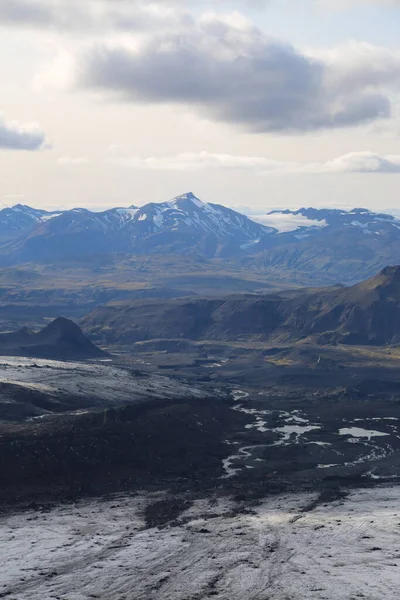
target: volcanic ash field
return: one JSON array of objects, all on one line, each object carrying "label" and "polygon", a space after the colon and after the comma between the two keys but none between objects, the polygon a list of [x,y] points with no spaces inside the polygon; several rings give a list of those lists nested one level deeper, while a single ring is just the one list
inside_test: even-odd
[{"label": "volcanic ash field", "polygon": [[211,597],[222,600],[303,600],[318,599],[347,600],[361,598],[372,600],[397,597],[400,580],[400,487],[384,487],[351,492],[347,497],[328,504],[314,504],[314,495],[285,495],[267,499],[249,509],[242,509],[230,499],[211,498],[181,505],[176,515],[170,497],[160,494],[141,496],[117,496],[105,501],[84,501],[51,509],[38,507],[22,513],[2,517],[0,521],[0,547],[2,571],[0,597],[22,600],[86,600],[90,598],[109,600],[198,600]]}]

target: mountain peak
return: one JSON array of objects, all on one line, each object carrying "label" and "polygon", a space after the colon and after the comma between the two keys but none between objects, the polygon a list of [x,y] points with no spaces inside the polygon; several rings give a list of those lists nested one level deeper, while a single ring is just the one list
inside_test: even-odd
[{"label": "mountain peak", "polygon": [[23,204],[19,203],[14,205],[8,210],[10,210],[15,212],[19,212],[24,213],[30,215],[35,215],[40,216],[40,215],[48,213],[48,211],[41,209],[36,208]]},{"label": "mountain peak", "polygon": [[80,327],[73,321],[64,317],[59,316],[50,323],[43,331],[47,330],[48,331],[57,330],[63,332],[72,332],[81,333]]},{"label": "mountain peak", "polygon": [[206,203],[198,198],[191,192],[187,192],[174,198],[172,201],[172,203],[177,205],[187,203],[189,202],[196,205],[197,206],[206,206],[207,203]]},{"label": "mountain peak", "polygon": [[26,205],[19,203],[14,205],[10,208],[8,210],[16,212],[20,212],[30,214],[35,213],[46,212],[44,211],[40,211],[39,209],[35,209],[27,205]]},{"label": "mountain peak", "polygon": [[61,355],[65,358],[70,356],[73,357],[90,357],[103,356],[105,353],[94,345],[84,334],[79,326],[72,320],[62,317],[58,317],[43,329],[35,335],[35,339],[45,350],[48,355],[54,354],[55,357]]},{"label": "mountain peak", "polygon": [[369,292],[373,291],[381,297],[382,295],[385,297],[393,296],[393,293],[398,299],[400,296],[400,268],[399,264],[394,266],[387,266],[375,276],[355,286],[355,289],[359,289],[365,292]]},{"label": "mountain peak", "polygon": [[400,282],[400,265],[396,265],[394,266],[390,266],[386,267],[381,271],[380,275],[385,277],[388,280],[393,281]]},{"label": "mountain peak", "polygon": [[194,192],[187,192],[185,193],[180,195],[175,198],[175,200],[180,199],[195,200],[193,199],[200,200],[192,193]]}]

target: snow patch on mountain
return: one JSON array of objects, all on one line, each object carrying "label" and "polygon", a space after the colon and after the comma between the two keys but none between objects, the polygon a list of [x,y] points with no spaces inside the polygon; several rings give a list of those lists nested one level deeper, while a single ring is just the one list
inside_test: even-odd
[{"label": "snow patch on mountain", "polygon": [[252,220],[275,229],[280,233],[295,231],[305,227],[307,228],[314,227],[320,228],[328,226],[325,219],[317,220],[311,219],[301,214],[282,212],[274,212],[276,211],[267,214],[255,215],[248,215]]},{"label": "snow patch on mountain", "polygon": [[52,213],[43,215],[37,220],[43,222],[44,222],[59,216],[62,215],[62,212],[57,212],[59,213]]},{"label": "snow patch on mountain", "polygon": [[[292,210],[286,209],[281,211],[277,210],[272,211],[266,214],[254,215],[249,216],[252,220],[274,228],[280,233],[288,233],[302,230],[301,234],[302,238],[306,235],[307,228],[312,233],[326,227],[347,228],[351,227],[361,229],[364,234],[374,234],[378,235],[382,228],[386,228],[386,231],[400,228],[400,220],[393,215],[380,213],[374,213],[364,208],[355,208],[349,211],[339,209],[311,208],[301,208],[297,210]],[[298,235],[295,235],[296,239],[300,239]]]},{"label": "snow patch on mountain", "polygon": [[131,207],[129,208],[119,208],[115,209],[116,214],[122,217],[123,219],[128,220],[134,217],[135,216],[139,209],[135,207]]}]

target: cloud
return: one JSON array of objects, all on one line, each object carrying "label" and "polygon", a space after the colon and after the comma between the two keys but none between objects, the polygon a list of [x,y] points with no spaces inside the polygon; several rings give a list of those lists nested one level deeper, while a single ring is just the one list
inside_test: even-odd
[{"label": "cloud", "polygon": [[[45,27],[64,32],[91,31],[101,36],[85,36],[85,43],[58,45],[58,59],[37,74],[35,82],[38,87],[55,82],[61,87],[73,84],[76,88],[94,91],[108,98],[137,103],[165,103],[188,107],[202,118],[234,125],[250,132],[302,133],[358,126],[390,118],[395,100],[400,90],[400,52],[365,44],[349,44],[327,51],[304,51],[280,40],[268,37],[238,11],[222,14],[211,11],[196,17],[198,11],[188,12],[188,7],[200,4],[183,0],[154,1],[129,0],[8,0],[0,4],[0,23],[24,26]],[[214,0],[214,6],[224,7],[224,0]]]},{"label": "cloud", "polygon": [[146,158],[130,157],[125,157],[109,158],[107,162],[123,167],[140,170],[177,171],[196,171],[210,169],[227,169],[251,171],[275,171],[280,169],[286,163],[281,163],[261,157],[251,156],[237,156],[225,154],[215,154],[203,151],[199,153],[184,153],[170,157],[150,157]]},{"label": "cloud", "polygon": [[368,151],[350,153],[325,162],[304,163],[277,161],[268,158],[256,156],[242,156],[204,152],[197,153],[184,153],[169,157],[149,157],[145,158],[133,157],[119,157],[106,159],[108,163],[135,170],[192,172],[215,169],[222,169],[238,171],[245,171],[260,175],[293,173],[302,174],[359,173],[380,173],[385,174],[400,173],[400,155],[392,155],[382,156]]},{"label": "cloud", "polygon": [[269,38],[237,12],[223,17],[209,12],[185,31],[156,33],[150,34],[135,43],[118,42],[93,44],[75,56],[75,84],[80,88],[97,91],[124,101],[151,103],[166,103],[189,106],[203,117],[216,121],[234,124],[252,132],[304,132],[361,125],[391,116],[393,97],[400,90],[400,57],[398,53],[365,44],[350,44],[330,51],[304,52],[282,41]]},{"label": "cloud", "polygon": [[34,124],[19,125],[17,122],[6,122],[4,118],[0,114],[0,149],[13,150],[35,151],[49,147],[46,141],[44,132],[40,130],[38,126]]},{"label": "cloud", "polygon": [[188,13],[179,9],[180,2],[168,2],[156,1],[145,2],[139,0],[13,0],[5,0],[0,3],[0,26],[11,26],[40,29],[50,29],[61,32],[90,32],[119,30],[120,31],[144,31],[153,28],[162,29],[183,24],[191,19]]},{"label": "cloud", "polygon": [[376,173],[389,174],[393,173],[397,174],[400,173],[400,155],[388,155],[384,156],[369,152],[355,152],[341,156],[322,165],[322,172],[325,165],[327,172],[342,172],[365,173]]}]

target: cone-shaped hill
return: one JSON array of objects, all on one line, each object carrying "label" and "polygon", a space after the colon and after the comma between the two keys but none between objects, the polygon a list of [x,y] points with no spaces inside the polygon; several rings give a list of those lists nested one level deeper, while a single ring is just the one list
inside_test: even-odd
[{"label": "cone-shaped hill", "polygon": [[77,359],[101,357],[107,354],[92,343],[83,333],[79,326],[72,321],[63,317],[59,317],[37,333],[24,328],[14,333],[8,333],[0,334],[0,355],[50,358],[51,359]]}]

